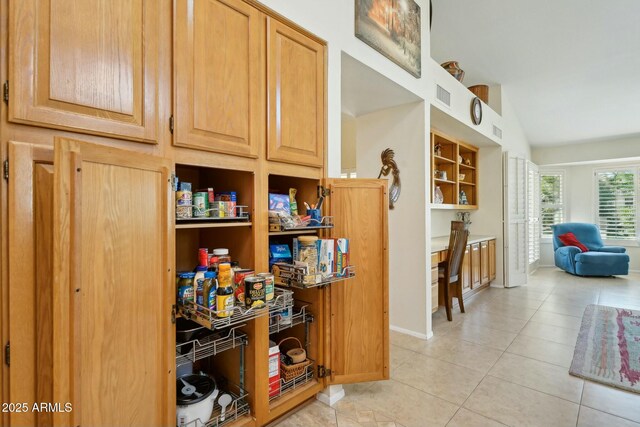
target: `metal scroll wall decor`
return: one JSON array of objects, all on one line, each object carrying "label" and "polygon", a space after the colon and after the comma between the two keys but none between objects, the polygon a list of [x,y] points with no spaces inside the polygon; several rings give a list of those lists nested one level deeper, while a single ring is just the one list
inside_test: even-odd
[{"label": "metal scroll wall decor", "polygon": [[382,163],[383,165],[378,176],[379,180],[382,176],[388,176],[391,172],[392,176],[392,180],[389,189],[389,208],[394,210],[394,205],[400,197],[401,190],[400,171],[394,159],[395,155],[394,151],[388,148],[382,152],[381,157]]}]

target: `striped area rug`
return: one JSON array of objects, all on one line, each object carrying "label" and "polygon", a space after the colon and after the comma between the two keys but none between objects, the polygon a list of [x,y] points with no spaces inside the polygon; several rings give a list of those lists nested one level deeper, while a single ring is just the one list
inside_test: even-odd
[{"label": "striped area rug", "polygon": [[640,394],[640,311],[630,310],[599,305],[588,305],[583,315],[580,333],[579,333],[569,374]]}]

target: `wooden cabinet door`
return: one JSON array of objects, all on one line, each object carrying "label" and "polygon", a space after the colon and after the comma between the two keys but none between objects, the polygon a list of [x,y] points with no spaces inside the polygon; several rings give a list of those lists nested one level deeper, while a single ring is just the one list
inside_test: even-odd
[{"label": "wooden cabinet door", "polygon": [[172,323],[172,306],[175,301],[175,284],[171,261],[174,245],[171,231],[172,211],[170,180],[170,164],[168,160],[138,153],[56,137],[54,166],[53,259],[53,363],[55,375],[53,381],[53,402],[69,402],[74,406],[71,413],[54,413],[55,425],[109,426],[122,425],[172,425],[175,421],[175,329]]},{"label": "wooden cabinet door", "polygon": [[471,245],[471,288],[474,289],[480,286],[481,282],[480,265],[481,261],[480,256],[480,247],[479,243],[475,243]]},{"label": "wooden cabinet door", "polygon": [[388,254],[388,197],[386,180],[366,179],[328,179],[326,186],[330,190],[328,215],[333,216],[335,226],[331,233],[333,238],[346,237],[350,239],[350,263],[356,267],[356,278],[332,284],[329,289],[329,341],[325,347],[325,359],[332,372],[326,384],[339,384],[389,379]]},{"label": "wooden cabinet door", "polygon": [[325,126],[325,46],[272,18],[267,18],[267,74],[268,96],[268,133],[267,156],[269,160],[319,167],[324,165]]},{"label": "wooden cabinet door", "polygon": [[11,121],[78,132],[103,135],[153,143],[157,141],[159,4],[156,0],[41,0],[11,1],[9,24],[10,46],[9,82],[10,86],[9,117]]},{"label": "wooden cabinet door", "polygon": [[9,307],[9,338],[11,353],[9,372],[9,395],[5,402],[28,403],[29,410],[25,412],[9,412],[10,426],[37,426],[52,425],[53,413],[31,411],[33,404],[39,402],[53,402],[53,356],[52,327],[53,291],[52,268],[53,246],[52,242],[53,194],[53,151],[51,147],[17,143],[9,143],[8,156],[10,164],[8,184]]},{"label": "wooden cabinet door", "polygon": [[496,276],[496,240],[494,239],[488,242],[488,248],[489,270],[489,281],[495,280]]},{"label": "wooden cabinet door", "polygon": [[174,68],[175,74],[174,145],[249,157],[257,157],[259,148],[264,144],[266,98],[264,45],[265,33],[264,14],[241,0],[177,0],[174,17],[175,53]]},{"label": "wooden cabinet door", "polygon": [[463,257],[461,277],[462,282],[463,294],[471,290],[471,249],[468,244],[465,249],[464,258]]},{"label": "wooden cabinet door", "polygon": [[488,241],[484,241],[480,243],[480,261],[481,263],[480,268],[481,284],[484,285],[490,282],[490,278],[489,280],[490,275],[489,270],[489,256]]}]

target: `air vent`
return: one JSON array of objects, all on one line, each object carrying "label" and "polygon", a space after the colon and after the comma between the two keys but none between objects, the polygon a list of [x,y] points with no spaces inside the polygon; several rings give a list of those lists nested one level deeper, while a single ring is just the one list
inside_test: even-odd
[{"label": "air vent", "polygon": [[493,125],[493,135],[500,139],[502,139],[502,129],[499,128],[495,125]]},{"label": "air vent", "polygon": [[449,92],[439,85],[435,85],[437,86],[437,93],[436,95],[437,99],[450,108],[451,104],[451,96],[450,92]]}]

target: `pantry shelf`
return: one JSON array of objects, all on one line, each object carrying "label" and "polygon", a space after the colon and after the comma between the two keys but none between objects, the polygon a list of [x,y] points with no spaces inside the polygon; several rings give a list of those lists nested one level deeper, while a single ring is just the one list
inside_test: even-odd
[{"label": "pantry shelf", "polygon": [[189,229],[212,228],[240,227],[250,227],[253,225],[252,222],[220,222],[216,223],[210,222],[197,222],[195,223],[177,223],[175,227],[177,229]]},{"label": "pantry shelf", "polygon": [[203,359],[216,355],[228,350],[247,345],[248,343],[247,335],[238,328],[242,327],[247,325],[243,324],[235,327],[227,331],[212,333],[205,337],[176,345],[176,366],[179,367]]},{"label": "pantry shelf", "polygon": [[301,375],[289,381],[285,381],[282,377],[280,380],[280,389],[278,393],[274,395],[269,398],[270,402],[275,400],[303,387],[315,379],[314,369],[315,365],[314,361],[308,359],[312,362],[306,367],[304,374]]},{"label": "pantry shelf", "polygon": [[211,417],[208,422],[204,423],[197,419],[187,424],[179,424],[180,427],[221,427],[232,423],[238,420],[242,417],[250,415],[250,408],[247,400],[248,394],[235,384],[227,383],[227,387],[220,391],[217,400],[223,394],[229,394],[233,400],[226,408],[223,416],[221,407],[216,400]]},{"label": "pantry shelf", "polygon": [[340,275],[336,272],[316,283],[305,283],[299,275],[294,274],[295,277],[290,278],[276,277],[276,283],[278,286],[282,286],[301,289],[306,289],[326,286],[338,282],[351,279],[356,276],[356,270],[355,266],[348,266],[343,269]]},{"label": "pantry shelf", "polygon": [[280,332],[300,324],[309,323],[314,321],[314,316],[306,311],[307,306],[302,306],[298,312],[294,312],[291,317],[290,321],[287,324],[287,321],[281,317],[280,313],[270,313],[270,319],[269,334],[279,333]]},{"label": "pantry shelf", "polygon": [[332,226],[310,226],[308,227],[303,227],[285,230],[283,231],[275,231],[269,232],[269,236],[293,235],[308,234],[314,234],[318,232],[318,230],[331,229],[334,227]]},{"label": "pantry shelf", "polygon": [[188,300],[180,302],[179,309],[184,317],[212,330],[217,330],[241,324],[253,319],[267,315],[268,313],[281,311],[286,308],[293,307],[293,292],[287,290],[276,288],[273,300],[268,302],[265,306],[259,307],[254,307],[247,309],[236,305],[233,309],[233,315],[226,317],[218,317],[219,312],[212,310]]}]

